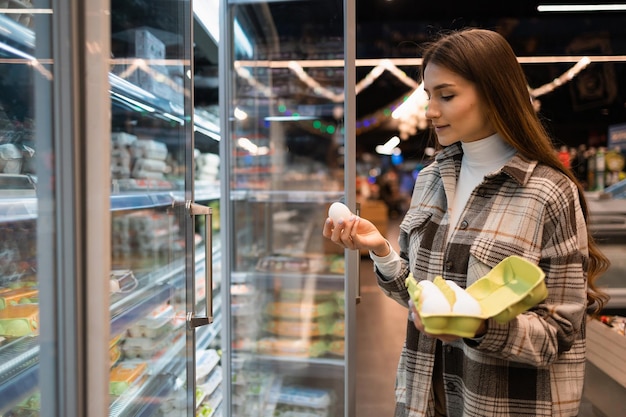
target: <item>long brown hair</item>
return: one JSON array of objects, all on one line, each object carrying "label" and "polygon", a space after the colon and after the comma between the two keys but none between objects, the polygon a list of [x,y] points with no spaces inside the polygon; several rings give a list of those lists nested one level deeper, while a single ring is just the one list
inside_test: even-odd
[{"label": "long brown hair", "polygon": [[[566,168],[557,157],[551,139],[533,107],[525,74],[507,40],[495,31],[471,28],[448,33],[435,42],[427,46],[423,54],[422,75],[428,63],[435,63],[459,75],[474,84],[487,109],[489,119],[499,134],[522,155],[528,159],[540,162],[561,172],[577,185],[580,202],[585,219],[588,223],[588,207],[582,186],[570,169]],[[595,283],[598,277],[608,269],[610,261],[599,249],[587,227],[588,232],[589,262],[587,266],[588,289],[587,294],[588,304],[594,313],[599,313],[608,301],[608,295],[596,287]]]}]

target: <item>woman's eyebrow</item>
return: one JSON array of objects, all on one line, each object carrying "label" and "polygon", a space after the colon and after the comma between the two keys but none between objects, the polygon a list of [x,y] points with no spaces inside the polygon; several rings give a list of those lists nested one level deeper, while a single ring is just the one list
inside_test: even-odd
[{"label": "woman's eyebrow", "polygon": [[[433,91],[439,90],[445,88],[454,86],[454,84],[450,83],[442,83],[433,87]],[[425,88],[423,89],[427,92],[429,92],[429,90]]]}]

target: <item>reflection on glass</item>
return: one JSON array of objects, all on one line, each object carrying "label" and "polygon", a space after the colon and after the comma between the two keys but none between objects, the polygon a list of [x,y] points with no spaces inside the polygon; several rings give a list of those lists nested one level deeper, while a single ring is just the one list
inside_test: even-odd
[{"label": "reflection on glass", "polygon": [[190,57],[185,45],[189,29],[186,19],[190,6],[189,2],[167,1],[141,3],[112,0],[111,5],[111,70],[109,76],[112,106],[111,169],[111,195],[112,221],[111,227],[112,269],[110,278],[111,306],[110,342],[109,347],[111,363],[109,388],[111,416],[160,415],[188,415],[187,396],[187,335],[185,321],[187,308],[186,285],[187,216],[184,211],[187,167],[185,161],[189,132],[189,91],[184,79]]},{"label": "reflection on glass", "polygon": [[[35,125],[34,114],[35,100],[34,81],[37,76],[49,75],[49,68],[45,69],[34,58],[35,35],[33,31],[33,16],[28,10],[31,6],[30,1],[10,1],[4,6],[6,12],[0,15],[0,104],[0,416],[39,416],[40,400],[37,375],[39,368],[39,281],[37,243],[38,225],[36,188],[37,184],[36,159],[42,160],[37,151],[50,147],[51,137],[35,137],[34,129]],[[49,120],[40,120],[41,125],[47,125]]]},{"label": "reflection on glass", "polygon": [[[230,176],[234,252],[231,277],[232,390],[234,415],[245,416],[296,414],[322,416],[344,415],[345,331],[344,254],[338,247],[323,241],[322,228],[330,203],[343,198],[343,84],[344,66],[329,63],[343,60],[343,6],[341,0],[239,4],[232,6],[231,36],[234,40],[232,70],[232,102],[228,104],[231,117]],[[245,36],[252,48],[239,48],[237,38]]]}]

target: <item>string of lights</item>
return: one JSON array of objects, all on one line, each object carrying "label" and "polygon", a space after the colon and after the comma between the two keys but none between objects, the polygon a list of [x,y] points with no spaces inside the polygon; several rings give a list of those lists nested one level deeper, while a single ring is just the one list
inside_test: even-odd
[{"label": "string of lights", "polygon": [[[357,120],[356,129],[357,135],[375,128],[392,118],[397,120],[400,139],[405,140],[416,133],[427,128],[427,120],[425,116],[427,104],[427,97],[422,84],[415,81],[388,59],[383,59],[361,80],[357,84],[355,90],[357,95],[372,85],[387,70],[402,82],[413,89],[410,93],[368,115]],[[570,81],[589,65],[591,61],[589,57],[583,57],[568,70],[550,82],[536,88],[529,87],[529,94],[536,104],[536,110],[538,110],[539,102],[537,98],[551,92]],[[323,86],[305,71],[303,67],[295,61],[290,61],[287,66],[315,95],[325,98],[334,103],[342,103],[344,99],[344,91],[338,91]],[[236,65],[235,69],[239,75],[266,97],[271,96],[271,89],[255,79],[250,72],[240,65]],[[295,113],[283,108],[283,111],[291,114]]]}]

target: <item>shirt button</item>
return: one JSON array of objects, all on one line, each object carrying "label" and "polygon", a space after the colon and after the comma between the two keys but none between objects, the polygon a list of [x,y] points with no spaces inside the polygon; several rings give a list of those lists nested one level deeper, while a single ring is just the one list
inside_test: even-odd
[{"label": "shirt button", "polygon": [[453,262],[451,261],[446,261],[445,265],[445,269],[448,271],[450,271],[451,270],[453,266]]},{"label": "shirt button", "polygon": [[446,353],[451,353],[452,351],[452,346],[447,345],[446,347],[445,345],[445,349]]},{"label": "shirt button", "polygon": [[468,225],[468,222],[464,220],[464,221],[461,222],[460,227],[463,230],[467,229]]}]

